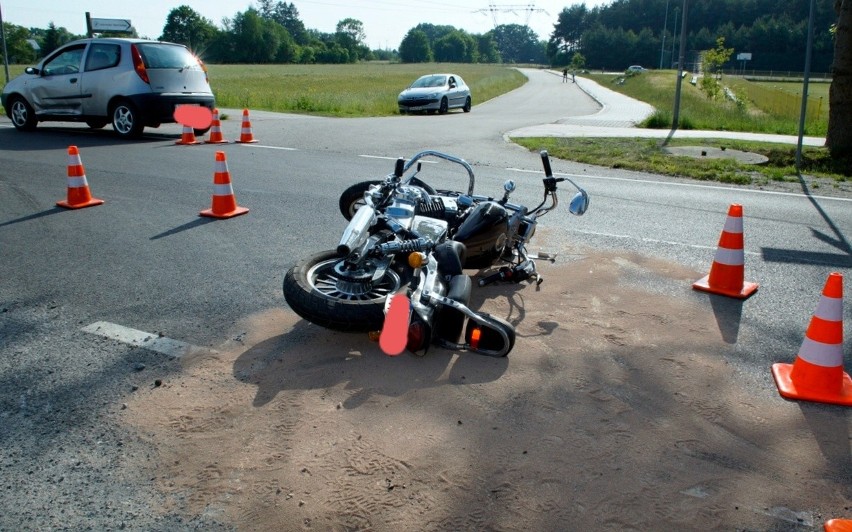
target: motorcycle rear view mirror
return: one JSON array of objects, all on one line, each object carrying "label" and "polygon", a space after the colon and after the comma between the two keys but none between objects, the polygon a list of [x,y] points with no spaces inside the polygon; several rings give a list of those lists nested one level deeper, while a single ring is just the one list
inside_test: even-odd
[{"label": "motorcycle rear view mirror", "polygon": [[570,202],[569,207],[569,212],[574,215],[580,216],[585,213],[589,205],[589,197],[585,190],[580,189],[580,191],[576,193]]}]

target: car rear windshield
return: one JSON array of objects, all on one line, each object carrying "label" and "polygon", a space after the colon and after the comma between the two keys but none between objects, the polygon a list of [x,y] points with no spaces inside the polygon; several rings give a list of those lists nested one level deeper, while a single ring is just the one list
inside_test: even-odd
[{"label": "car rear windshield", "polygon": [[159,43],[137,43],[137,47],[143,59],[144,64],[147,69],[170,69],[193,68],[200,68],[198,62],[188,49],[183,46]]},{"label": "car rear windshield", "polygon": [[431,76],[425,76],[418,79],[412,84],[413,88],[440,87],[446,83],[446,76],[436,75]]}]

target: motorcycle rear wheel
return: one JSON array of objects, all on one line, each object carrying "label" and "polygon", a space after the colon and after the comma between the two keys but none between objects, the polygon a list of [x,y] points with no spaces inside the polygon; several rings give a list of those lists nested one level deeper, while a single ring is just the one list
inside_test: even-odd
[{"label": "motorcycle rear wheel", "polygon": [[[374,184],[380,184],[384,181],[375,180],[356,183],[346,189],[341,195],[339,199],[339,208],[341,213],[347,221],[351,220],[357,210],[365,204],[363,196],[366,191]],[[410,184],[422,188],[430,195],[437,194],[434,189],[416,177],[411,180]]]},{"label": "motorcycle rear wheel", "polygon": [[394,293],[401,287],[402,281],[395,271],[388,269],[380,280],[374,283],[369,281],[370,272],[346,278],[334,266],[341,260],[336,251],[331,250],[318,253],[299,261],[286,273],[283,283],[283,293],[288,304],[299,316],[313,323],[331,329],[349,332],[366,332],[380,330],[384,322],[384,307],[387,296]]}]

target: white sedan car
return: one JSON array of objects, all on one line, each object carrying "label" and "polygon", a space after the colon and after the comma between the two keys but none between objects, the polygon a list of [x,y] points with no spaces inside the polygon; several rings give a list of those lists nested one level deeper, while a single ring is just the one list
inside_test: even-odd
[{"label": "white sedan car", "polygon": [[470,112],[472,103],[470,90],[461,77],[454,74],[445,73],[425,75],[419,78],[407,88],[400,93],[398,99],[399,112],[403,114],[411,112],[425,111],[432,113],[437,112],[442,115],[454,108],[460,108],[465,112]]}]

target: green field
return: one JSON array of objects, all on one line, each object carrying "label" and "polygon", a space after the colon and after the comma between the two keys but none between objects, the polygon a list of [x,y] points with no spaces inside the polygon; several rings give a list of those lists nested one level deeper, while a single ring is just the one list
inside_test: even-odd
[{"label": "green field", "polygon": [[[225,108],[246,108],[271,111],[301,113],[341,117],[387,116],[398,113],[397,99],[398,93],[421,75],[437,72],[451,72],[461,76],[471,88],[475,105],[522,86],[526,79],[517,69],[499,65],[457,64],[393,64],[376,62],[344,65],[208,65],[209,77],[218,106]],[[9,67],[11,78],[23,72],[24,65],[14,65]],[[0,85],[5,85],[5,77]]]},{"label": "green field", "polygon": [[523,85],[526,79],[519,71],[499,65],[453,64],[409,64],[363,63],[347,65],[209,65],[209,73],[218,106],[225,108],[247,108],[281,112],[290,112],[342,117],[384,116],[398,114],[397,99],[398,93],[421,75],[436,72],[452,72],[462,77],[470,87],[475,105]]}]

